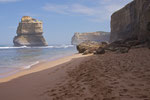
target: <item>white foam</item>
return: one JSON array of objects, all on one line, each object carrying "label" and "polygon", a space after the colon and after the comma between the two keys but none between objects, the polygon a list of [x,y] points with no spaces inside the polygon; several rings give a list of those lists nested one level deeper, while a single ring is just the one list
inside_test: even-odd
[{"label": "white foam", "polygon": [[29,47],[32,48],[54,48],[56,46],[43,46],[41,47]]},{"label": "white foam", "polygon": [[25,69],[29,69],[33,66],[39,63],[39,61],[37,61],[27,66],[22,67]]},{"label": "white foam", "polygon": [[58,46],[53,47],[55,48],[65,48],[74,47],[74,45],[62,45]]},{"label": "white foam", "polygon": [[38,48],[36,49],[41,48],[64,48],[75,47],[72,45],[61,45],[59,46],[48,46],[34,47],[23,46],[17,47],[14,46],[10,47],[12,46],[8,47],[0,47],[0,49],[17,49],[30,48]]},{"label": "white foam", "polygon": [[0,49],[14,49],[23,48],[27,48],[27,46],[21,46],[19,47],[0,47]]}]

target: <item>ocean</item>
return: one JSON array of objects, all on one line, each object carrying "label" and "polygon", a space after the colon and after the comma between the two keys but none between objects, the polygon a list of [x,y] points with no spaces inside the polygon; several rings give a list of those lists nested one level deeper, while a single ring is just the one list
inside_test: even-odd
[{"label": "ocean", "polygon": [[71,55],[75,53],[77,53],[75,46],[71,45],[54,45],[39,47],[29,47],[25,46],[17,47],[12,46],[0,45],[0,78],[2,78],[8,76],[17,72],[21,70],[28,69],[32,67],[34,65],[44,61],[50,61],[54,60],[67,56]]}]

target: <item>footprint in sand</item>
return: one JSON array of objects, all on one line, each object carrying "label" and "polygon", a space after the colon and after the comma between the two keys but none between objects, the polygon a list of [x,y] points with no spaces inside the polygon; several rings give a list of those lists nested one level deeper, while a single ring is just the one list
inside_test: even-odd
[{"label": "footprint in sand", "polygon": [[86,98],[83,100],[95,100],[92,98]]}]

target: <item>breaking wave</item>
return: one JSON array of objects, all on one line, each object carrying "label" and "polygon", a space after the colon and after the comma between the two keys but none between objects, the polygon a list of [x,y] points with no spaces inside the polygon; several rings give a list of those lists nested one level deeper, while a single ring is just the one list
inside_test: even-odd
[{"label": "breaking wave", "polygon": [[9,46],[5,47],[6,46],[0,47],[0,49],[19,49],[30,48],[34,48],[32,49],[37,48],[37,49],[40,48],[46,48],[44,49],[49,48],[66,48],[75,47],[72,45],[60,45],[58,46],[42,46],[36,47],[22,46],[19,47],[11,46],[7,47]]}]

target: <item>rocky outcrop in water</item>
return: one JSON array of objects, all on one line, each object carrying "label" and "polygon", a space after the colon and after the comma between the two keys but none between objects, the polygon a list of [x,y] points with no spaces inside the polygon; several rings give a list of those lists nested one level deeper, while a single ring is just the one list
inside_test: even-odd
[{"label": "rocky outcrop in water", "polygon": [[17,36],[15,36],[13,41],[15,46],[46,46],[47,44],[42,34],[43,34],[43,24],[42,22],[32,18],[28,16],[24,16],[23,18],[22,16],[21,22],[20,22],[18,27],[17,30]]},{"label": "rocky outcrop in water", "polygon": [[111,42],[122,39],[124,40],[129,38],[136,39],[144,41],[146,40],[150,40],[150,0],[134,0],[134,1],[130,3],[123,8],[116,12],[111,16],[111,31],[110,42]]},{"label": "rocky outcrop in water", "polygon": [[72,42],[70,42],[74,45],[77,45],[83,42],[88,41],[93,41],[98,42],[109,41],[110,33],[108,32],[104,32],[100,31],[102,32],[95,32],[81,33],[75,33],[73,37],[72,38]]}]

